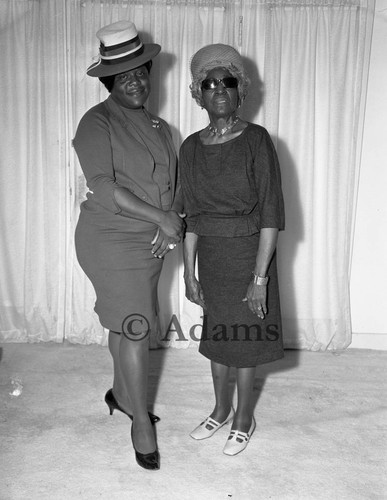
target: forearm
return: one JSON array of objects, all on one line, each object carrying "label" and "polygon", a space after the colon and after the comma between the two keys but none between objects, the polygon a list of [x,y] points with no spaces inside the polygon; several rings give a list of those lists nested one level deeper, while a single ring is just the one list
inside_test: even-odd
[{"label": "forearm", "polygon": [[278,228],[262,228],[260,234],[259,248],[258,249],[254,271],[255,274],[264,277],[267,275],[267,272],[277,244],[278,234]]},{"label": "forearm", "polygon": [[179,213],[181,213],[183,210],[183,201],[181,188],[180,183],[177,187],[173,203],[171,209]]},{"label": "forearm", "polygon": [[123,187],[119,187],[114,190],[114,197],[117,204],[122,211],[120,215],[137,219],[153,223],[159,226],[160,225],[164,214],[163,210],[148,203],[142,200],[132,193],[127,189]]},{"label": "forearm", "polygon": [[195,275],[195,269],[197,250],[198,235],[189,231],[185,236],[184,243],[184,277],[186,289],[186,297],[192,302],[200,306],[204,309],[206,308],[203,292],[200,284]]},{"label": "forearm", "polygon": [[197,245],[198,235],[194,233],[186,232],[184,240],[184,275],[185,279],[191,278],[195,276],[195,268],[197,249]]}]

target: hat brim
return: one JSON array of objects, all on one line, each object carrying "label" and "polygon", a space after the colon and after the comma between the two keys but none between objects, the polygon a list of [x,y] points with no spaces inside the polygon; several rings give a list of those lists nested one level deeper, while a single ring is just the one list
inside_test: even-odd
[{"label": "hat brim", "polygon": [[115,63],[106,64],[102,58],[96,63],[92,64],[87,70],[87,75],[94,77],[112,76],[141,66],[155,57],[160,52],[161,46],[157,44],[144,44],[144,49],[142,53],[132,59]]}]

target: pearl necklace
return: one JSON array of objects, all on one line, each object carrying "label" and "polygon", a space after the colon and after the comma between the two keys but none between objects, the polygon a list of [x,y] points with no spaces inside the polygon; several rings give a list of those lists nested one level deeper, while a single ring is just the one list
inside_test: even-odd
[{"label": "pearl necklace", "polygon": [[208,126],[209,131],[214,135],[218,135],[220,137],[224,135],[227,131],[232,129],[239,120],[239,117],[236,117],[231,124],[228,125],[220,130],[214,127],[210,124]]}]

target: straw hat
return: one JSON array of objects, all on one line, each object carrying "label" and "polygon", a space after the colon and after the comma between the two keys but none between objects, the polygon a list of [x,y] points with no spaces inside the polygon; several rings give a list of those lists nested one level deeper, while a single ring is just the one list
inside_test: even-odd
[{"label": "straw hat", "polygon": [[101,77],[115,75],[143,65],[157,55],[161,51],[161,46],[157,44],[149,43],[144,44],[139,37],[136,27],[132,22],[124,20],[106,26],[97,31],[96,35],[100,42],[100,56],[99,61],[91,65],[87,70],[88,75],[94,77]]}]

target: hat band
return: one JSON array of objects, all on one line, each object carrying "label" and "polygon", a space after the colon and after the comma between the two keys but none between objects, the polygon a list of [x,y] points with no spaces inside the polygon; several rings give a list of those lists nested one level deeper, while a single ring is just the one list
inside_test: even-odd
[{"label": "hat band", "polygon": [[143,45],[138,36],[135,37],[135,38],[127,42],[126,42],[112,46],[106,47],[101,43],[100,48],[100,55],[102,59],[107,60],[115,59],[123,57],[128,55],[140,49]]},{"label": "hat band", "polygon": [[105,59],[101,57],[101,64],[106,65],[114,65],[126,62],[135,59],[144,52],[144,46],[141,44],[140,48],[134,52],[130,53],[127,55],[122,57],[111,59]]}]

